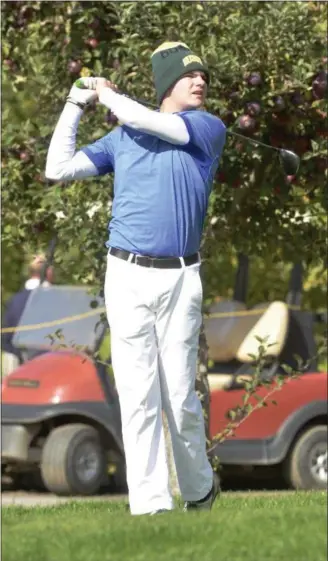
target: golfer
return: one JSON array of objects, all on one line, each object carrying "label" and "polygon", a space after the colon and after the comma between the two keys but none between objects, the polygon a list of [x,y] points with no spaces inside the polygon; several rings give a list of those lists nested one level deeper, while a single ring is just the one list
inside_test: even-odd
[{"label": "golfer", "polygon": [[[109,230],[107,268],[105,283],[105,302],[111,333],[112,361],[120,403],[131,515],[153,514],[174,509],[169,489],[169,477],[162,420],[162,409],[166,412],[170,430],[178,480],[186,510],[210,509],[219,491],[219,482],[207,458],[204,422],[201,405],[195,390],[198,342],[201,323],[202,292],[199,248],[211,188],[225,142],[226,130],[220,119],[202,110],[209,82],[209,72],[204,63],[183,43],[166,42],[154,51],[151,58],[154,81],[160,111],[153,111],[118,93],[116,86],[102,78],[83,78],[85,90],[73,85],[53,134],[47,157],[46,175],[49,179],[63,181],[114,173],[114,197]],[[80,118],[87,103],[97,99],[117,117],[120,125],[104,137],[76,152],[76,135]]]}]

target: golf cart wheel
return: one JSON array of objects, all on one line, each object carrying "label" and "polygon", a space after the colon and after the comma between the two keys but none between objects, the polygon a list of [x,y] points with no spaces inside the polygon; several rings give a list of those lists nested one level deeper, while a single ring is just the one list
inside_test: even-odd
[{"label": "golf cart wheel", "polygon": [[295,489],[314,490],[327,489],[327,426],[323,425],[317,425],[303,432],[296,442],[287,459],[285,465],[285,473],[288,483],[292,485]]},{"label": "golf cart wheel", "polygon": [[49,435],[43,447],[41,463],[41,472],[44,483],[48,490],[58,495],[91,495],[97,492],[104,480],[106,473],[106,458],[96,429],[90,426],[82,424],[69,424],[55,428]]}]

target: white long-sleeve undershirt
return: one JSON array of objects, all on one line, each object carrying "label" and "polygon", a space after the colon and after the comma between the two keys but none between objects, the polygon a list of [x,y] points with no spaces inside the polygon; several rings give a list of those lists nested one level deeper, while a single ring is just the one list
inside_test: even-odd
[{"label": "white long-sleeve undershirt", "polygon": [[74,180],[97,175],[98,171],[96,167],[82,150],[75,153],[76,147],[76,137],[78,125],[83,112],[77,105],[70,103],[66,103],[55,128],[48,151],[47,157],[45,174],[48,179],[59,181]]},{"label": "white long-sleeve undershirt", "polygon": [[[79,122],[83,112],[79,107],[71,103],[66,103],[55,128],[48,151],[45,174],[47,178],[56,181],[74,180],[97,175],[99,171],[83,151],[76,152],[76,136]],[[139,131],[150,134],[176,145],[186,145],[189,141],[189,134],[183,119],[177,115],[169,113],[162,113],[150,110],[137,102],[114,92],[108,88],[104,88],[100,95],[100,102],[112,111],[121,123]]]},{"label": "white long-sleeve undershirt", "polygon": [[139,103],[115,92],[109,88],[102,88],[99,98],[100,103],[104,105],[111,110],[121,123],[139,131],[157,136],[163,140],[176,145],[186,145],[189,141],[189,134],[186,126],[182,118],[175,114],[171,113],[162,113],[151,110]]}]

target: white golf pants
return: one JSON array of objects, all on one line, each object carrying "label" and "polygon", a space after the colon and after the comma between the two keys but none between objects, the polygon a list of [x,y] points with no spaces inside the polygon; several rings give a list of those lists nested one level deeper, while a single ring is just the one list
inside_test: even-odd
[{"label": "white golf pants", "polygon": [[145,514],[158,509],[173,509],[173,502],[169,488],[169,477],[162,420],[162,408],[166,413],[170,430],[178,480],[183,500],[194,501],[202,499],[212,488],[213,472],[207,457],[205,431],[202,409],[195,388],[198,343],[201,320],[202,289],[198,264],[178,269],[160,269],[146,268],[120,259],[109,254],[108,258],[105,285],[105,297],[107,314],[111,332],[111,348],[113,369],[120,402],[123,438],[127,468],[127,478],[131,514]]}]

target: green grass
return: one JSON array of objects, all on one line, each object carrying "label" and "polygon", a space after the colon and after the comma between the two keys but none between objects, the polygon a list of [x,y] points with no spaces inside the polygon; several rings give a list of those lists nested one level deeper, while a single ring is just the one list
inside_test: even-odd
[{"label": "green grass", "polygon": [[37,507],[31,508],[12,506],[2,507],[2,561],[9,561],[319,561],[326,561],[327,541],[327,497],[325,492],[261,496],[224,494],[210,513],[183,513],[180,509],[173,512],[152,517],[146,516],[133,517],[127,512],[125,501],[93,501],[73,502],[52,507]]}]

